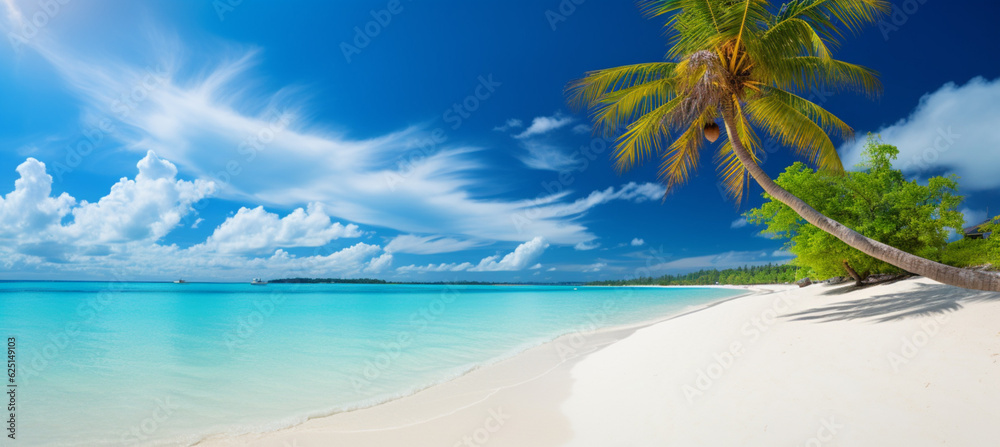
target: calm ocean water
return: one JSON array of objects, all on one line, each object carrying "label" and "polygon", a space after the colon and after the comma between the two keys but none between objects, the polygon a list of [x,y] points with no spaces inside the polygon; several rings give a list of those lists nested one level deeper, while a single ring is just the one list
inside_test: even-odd
[{"label": "calm ocean water", "polygon": [[107,283],[0,283],[0,330],[4,338],[17,337],[17,446],[187,445],[209,434],[267,431],[299,423],[307,418],[383,402],[455,377],[476,366],[489,363],[573,331],[649,321],[739,293],[731,290],[697,289],[364,285],[288,285]]}]

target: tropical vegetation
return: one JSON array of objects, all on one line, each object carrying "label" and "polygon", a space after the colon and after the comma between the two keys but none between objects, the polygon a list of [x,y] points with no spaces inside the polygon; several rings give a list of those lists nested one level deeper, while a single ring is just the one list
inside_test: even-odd
[{"label": "tropical vegetation", "polygon": [[1000,270],[1000,215],[990,220],[983,229],[989,236],[984,239],[963,238],[949,244],[943,254],[943,262],[960,267],[983,267],[995,270]]},{"label": "tropical vegetation", "polygon": [[[863,152],[863,160],[857,171],[840,174],[812,169],[800,162],[789,167],[775,180],[779,186],[814,206],[817,211],[852,228],[867,237],[931,260],[941,261],[951,235],[961,232],[964,216],[958,209],[964,199],[957,194],[958,184],[954,177],[932,177],[924,184],[906,180],[901,171],[891,167],[899,152],[896,148],[870,136]],[[787,249],[797,257],[791,263],[800,267],[799,276],[818,280],[850,275],[858,284],[870,275],[880,273],[903,273],[899,268],[855,249],[828,233],[807,222],[788,206],[765,193],[765,204],[744,214],[749,222],[765,226],[762,234],[778,239],[788,239]]]},{"label": "tropical vegetation", "polygon": [[793,282],[796,277],[797,267],[785,264],[768,264],[757,266],[745,266],[733,269],[718,270],[714,269],[705,269],[685,274],[667,275],[656,277],[642,277],[624,280],[616,280],[598,281],[587,283],[587,285],[615,286],[636,285],[713,285],[717,284],[738,285],[779,284]]},{"label": "tropical vegetation", "polygon": [[847,31],[854,33],[875,22],[890,9],[885,0],[793,0],[776,7],[770,0],[643,0],[640,7],[649,17],[665,17],[670,46],[666,61],[638,64],[593,71],[568,86],[569,102],[591,112],[596,132],[617,139],[614,153],[617,169],[624,171],[657,155],[661,159],[660,174],[669,192],[686,182],[700,164],[706,139],[713,144],[720,135],[720,121],[725,133],[715,152],[715,160],[727,191],[739,204],[751,176],[772,198],[785,204],[810,223],[864,253],[898,267],[949,284],[976,289],[1000,291],[1000,275],[956,268],[914,255],[865,236],[827,216],[775,183],[759,166],[762,138],[774,138],[823,170],[836,174],[844,170],[831,137],[850,138],[853,131],[846,123],[807,98],[809,91],[854,91],[874,96],[882,89],[875,71],[833,58],[833,52]]}]

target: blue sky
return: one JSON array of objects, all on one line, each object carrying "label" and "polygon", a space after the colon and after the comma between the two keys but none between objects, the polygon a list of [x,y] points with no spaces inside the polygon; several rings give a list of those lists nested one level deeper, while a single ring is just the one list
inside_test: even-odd
[{"label": "blue sky", "polygon": [[[258,276],[374,277],[400,280],[577,281],[786,261],[781,242],[761,238],[739,215],[761,201],[756,185],[740,210],[718,192],[714,167],[705,163],[694,180],[662,201],[654,163],[619,176],[609,164],[610,143],[591,136],[586,118],[565,106],[564,85],[589,70],[662,59],[666,48],[660,21],[644,19],[630,2],[534,0],[460,2],[392,1],[313,2],[5,0],[0,18],[0,96],[0,279],[244,280]],[[886,89],[879,99],[811,92],[811,96],[863,134],[876,131],[902,151],[898,166],[913,177],[959,173],[968,221],[1000,212],[1000,135],[993,131],[1000,117],[1000,40],[991,20],[1000,10],[994,2],[965,2],[960,10],[948,2],[898,2],[894,15],[841,46],[838,57],[879,70]],[[768,156],[764,168],[774,175],[795,160],[782,149]],[[845,165],[856,163],[857,141],[840,146]]]}]

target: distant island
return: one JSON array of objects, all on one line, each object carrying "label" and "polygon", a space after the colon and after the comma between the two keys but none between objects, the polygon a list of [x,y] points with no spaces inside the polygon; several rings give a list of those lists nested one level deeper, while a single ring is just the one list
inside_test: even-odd
[{"label": "distant island", "polygon": [[701,270],[692,273],[654,277],[642,277],[630,279],[608,280],[585,282],[499,282],[477,281],[398,282],[371,278],[291,278],[271,280],[271,284],[386,284],[409,285],[488,285],[497,286],[534,285],[557,286],[578,286],[582,285],[595,286],[663,285],[713,285],[717,284],[734,285],[782,284],[795,282],[798,267],[785,264],[768,264],[759,266],[746,266],[733,269],[717,270],[719,269]]},{"label": "distant island", "polygon": [[586,283],[586,285],[614,286],[637,285],[713,285],[717,284],[738,285],[781,284],[795,282],[798,267],[786,264],[768,264],[760,266],[746,266],[733,269],[720,270],[712,269],[677,275],[666,275],[658,277],[641,277],[633,279],[596,281]]},{"label": "distant island", "polygon": [[269,283],[276,284],[382,284],[407,285],[491,285],[500,286],[523,285],[550,285],[577,286],[584,284],[581,282],[568,282],[552,283],[530,282],[498,282],[476,281],[448,281],[426,282],[399,282],[368,278],[288,278],[286,279],[278,279],[269,281]]},{"label": "distant island", "polygon": [[386,281],[377,279],[367,278],[349,279],[327,278],[288,278],[286,279],[278,279],[269,281],[269,283],[306,284],[389,284]]}]

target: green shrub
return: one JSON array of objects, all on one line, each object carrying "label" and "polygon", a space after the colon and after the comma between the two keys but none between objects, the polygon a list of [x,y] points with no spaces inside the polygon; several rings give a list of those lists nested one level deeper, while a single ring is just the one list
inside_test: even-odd
[{"label": "green shrub", "polygon": [[[818,211],[868,237],[922,257],[941,261],[951,229],[961,230],[963,216],[957,209],[963,198],[957,194],[957,181],[952,177],[933,177],[924,185],[905,180],[902,172],[891,167],[898,154],[898,149],[869,136],[858,172],[834,173],[813,170],[801,163],[795,163],[777,178],[776,183],[812,206]],[[791,263],[800,267],[799,276],[818,280],[848,275],[847,264],[863,279],[871,274],[901,272],[898,268],[860,252],[831,235],[808,223],[786,205],[765,194],[767,201],[761,207],[745,213],[749,222],[766,226],[762,233],[777,239],[788,239],[787,249],[798,257]]]}]

